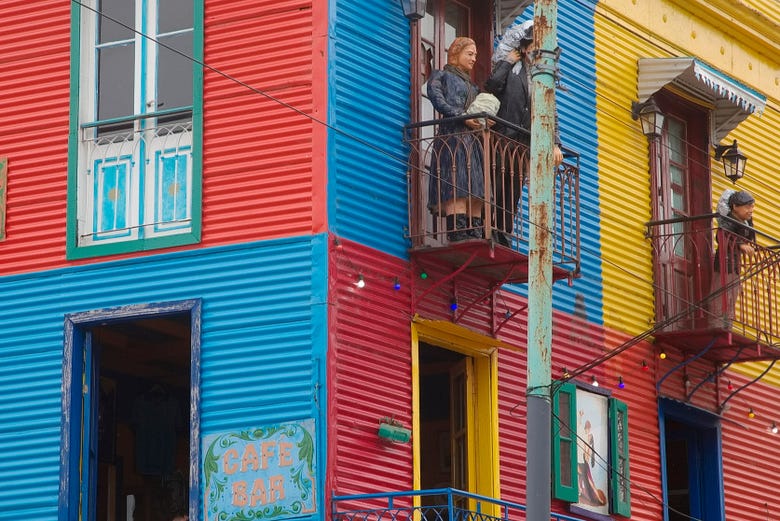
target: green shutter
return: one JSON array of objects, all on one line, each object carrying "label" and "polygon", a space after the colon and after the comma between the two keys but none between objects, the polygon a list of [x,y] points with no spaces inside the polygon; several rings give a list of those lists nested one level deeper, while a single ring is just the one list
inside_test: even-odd
[{"label": "green shutter", "polygon": [[630,503],[630,495],[628,418],[627,407],[625,403],[613,398],[609,399],[610,446],[610,459],[611,465],[610,486],[611,512],[622,516],[629,517],[631,512]]},{"label": "green shutter", "polygon": [[552,455],[553,497],[564,501],[573,502],[578,502],[576,415],[576,386],[571,383],[555,383],[554,388],[558,387],[553,395],[552,406],[553,411],[552,426]]}]

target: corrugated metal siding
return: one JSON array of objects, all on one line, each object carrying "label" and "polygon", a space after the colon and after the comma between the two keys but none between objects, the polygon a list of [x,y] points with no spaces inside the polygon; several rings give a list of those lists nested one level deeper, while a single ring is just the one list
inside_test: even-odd
[{"label": "corrugated metal siding", "polygon": [[[326,2],[291,1],[206,0],[205,5],[205,37],[203,209],[202,243],[187,249],[284,236],[316,233],[326,228],[325,201],[325,101],[327,59],[324,24]],[[65,267],[65,216],[69,95],[70,4],[59,1],[11,1],[0,6],[3,34],[0,56],[3,72],[0,82],[0,154],[9,158],[7,239],[0,250],[0,273],[6,274]],[[105,257],[85,262],[113,260],[120,257]],[[310,115],[323,123],[312,122]]]},{"label": "corrugated metal siding", "polygon": [[[667,4],[638,3],[630,4],[607,1],[608,9],[601,10],[596,17],[597,65],[597,112],[599,116],[599,153],[603,223],[602,234],[605,272],[604,305],[605,325],[636,334],[648,328],[648,319],[653,318],[651,257],[647,242],[643,237],[643,223],[650,219],[650,203],[647,142],[639,129],[639,123],[630,119],[630,105],[637,97],[637,79],[636,62],[641,57],[694,56],[710,64],[744,84],[767,93],[777,92],[777,84],[765,71],[776,70],[780,65],[775,57],[755,55],[747,43],[733,37],[729,25],[709,25],[711,6],[699,5],[709,13],[691,13],[677,9],[674,2]],[[764,136],[779,133],[777,111],[767,110],[761,118],[752,115],[727,137],[727,141],[735,138],[754,149],[745,153],[750,157],[749,174],[739,183],[743,188],[754,192],[760,201],[765,197],[766,209],[776,208],[780,201],[776,190],[769,189],[774,183],[771,172],[774,159],[767,152]],[[778,228],[771,209],[762,218],[758,204],[755,221],[760,229],[776,235]],[[721,192],[732,184],[718,174],[723,169],[713,162],[713,199],[717,200]],[[779,23],[777,8],[767,9],[759,2],[754,2],[773,23]],[[729,19],[736,29],[750,24],[749,20]]]},{"label": "corrugated metal siding", "polygon": [[[662,505],[654,499],[662,497],[660,486],[660,441],[657,418],[657,394],[654,386],[659,374],[654,362],[653,345],[643,342],[576,378],[588,384],[592,376],[597,376],[601,387],[610,390],[613,396],[627,403],[629,410],[630,465],[632,489],[632,519],[659,519]],[[502,332],[502,340],[522,347],[517,350],[501,349],[499,357],[499,396],[501,472],[501,495],[503,499],[525,503],[526,419],[526,314],[519,314]],[[573,372],[630,339],[625,334],[605,330],[580,318],[555,311],[553,316],[552,375],[554,379],[561,378],[564,368]],[[509,308],[516,309],[524,305],[525,300],[506,292],[501,298]],[[553,511],[567,513],[565,504],[553,502]],[[618,376],[623,376],[626,388],[617,389]],[[643,359],[650,366],[648,371],[641,370]]]},{"label": "corrugated metal siding", "polygon": [[[601,295],[602,275],[600,235],[599,164],[597,159],[596,104],[594,33],[594,2],[587,0],[573,2],[562,2],[558,4],[558,44],[562,51],[560,58],[560,82],[563,88],[556,90],[556,99],[561,138],[564,146],[580,154],[580,202],[581,222],[582,276],[570,286],[563,282],[555,286],[553,305],[556,309],[570,313],[574,310],[575,294],[582,294],[591,307],[589,319],[596,323],[602,323]],[[518,285],[513,289],[523,295],[527,295],[527,285]],[[532,5],[522,16],[523,20],[533,16]]]},{"label": "corrugated metal siding", "polygon": [[[411,320],[409,279],[404,275],[408,272],[401,260],[344,240],[338,249],[332,249],[330,302],[334,303],[330,316],[331,338],[329,355],[330,436],[329,441],[329,481],[333,487],[330,492],[341,495],[412,489],[412,444],[387,443],[380,440],[377,435],[379,420],[384,417],[393,417],[409,429],[412,424],[412,385],[410,324]],[[367,286],[359,290],[354,283],[362,273]],[[396,276],[401,284],[401,290],[394,290]]]},{"label": "corrugated metal siding", "polygon": [[407,203],[406,174],[407,152],[403,144],[402,127],[409,122],[409,22],[404,18],[398,2],[367,2],[360,0],[337,0],[331,19],[331,89],[329,97],[330,116],[328,121],[339,131],[330,133],[328,167],[330,173],[329,210],[332,229],[340,235],[400,257],[405,257],[408,245],[404,237],[407,224]]},{"label": "corrugated metal siding", "polygon": [[[721,423],[722,448],[726,513],[726,519],[737,519],[749,521],[762,521],[776,516],[780,508],[777,492],[780,482],[777,475],[777,469],[780,464],[780,437],[769,430],[772,421],[780,425],[779,405],[776,387],[758,382],[734,397],[723,414],[724,419]],[[732,383],[736,390],[754,379],[731,376]],[[748,408],[753,408],[756,415],[752,420],[747,417]]]},{"label": "corrugated metal siding", "polygon": [[653,295],[650,245],[644,237],[644,223],[650,220],[649,158],[647,141],[637,123],[630,118],[631,100],[636,100],[637,60],[639,56],[651,56],[658,50],[606,16],[596,16],[595,21],[597,69],[596,102],[599,131],[599,186],[601,202],[601,232],[604,276],[603,299],[604,325],[634,335],[647,329],[653,316]]},{"label": "corrugated metal siding", "polygon": [[[219,0],[205,2],[205,61],[211,69],[204,71],[204,105],[203,246],[298,234],[312,234],[315,222],[322,222],[324,216],[315,216],[312,209],[322,207],[325,172],[313,165],[313,156],[325,154],[314,150],[315,135],[326,132],[324,125],[312,121],[309,116],[323,118],[322,107],[315,107],[314,84],[318,82],[324,86],[324,78],[314,79],[314,73],[324,69],[326,57],[317,52],[318,35],[313,34],[314,8],[312,1],[298,0],[277,1]],[[238,82],[219,74],[224,72]]]},{"label": "corrugated metal siding", "polygon": [[11,1],[0,4],[0,19],[2,26],[0,49],[0,156],[8,156],[7,238],[0,249],[0,273],[48,269],[62,264],[65,238],[66,160],[68,130],[70,5],[59,0]]},{"label": "corrugated metal siding", "polygon": [[[324,335],[326,318],[324,265],[326,253],[323,236],[306,239],[270,241],[258,244],[121,261],[25,276],[6,277],[0,287],[0,469],[0,520],[56,519],[58,502],[63,330],[63,316],[67,313],[127,305],[201,298],[203,303],[201,349],[201,430],[203,434],[312,417],[325,420],[315,403],[319,366],[325,351]],[[318,432],[324,437],[324,425],[318,424]],[[318,459],[322,471],[325,459]]]}]

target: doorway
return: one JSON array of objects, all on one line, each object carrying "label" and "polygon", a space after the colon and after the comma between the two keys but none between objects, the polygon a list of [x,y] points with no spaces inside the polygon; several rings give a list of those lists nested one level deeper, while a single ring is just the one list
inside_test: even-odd
[{"label": "doorway", "polygon": [[[415,488],[423,490],[451,488],[491,497],[498,497],[498,481],[497,386],[496,380],[497,360],[495,348],[485,344],[486,338],[472,333],[465,337],[453,335],[452,331],[416,324],[415,332],[424,336],[416,344],[417,367],[415,385],[418,398],[415,440]],[[429,497],[423,501],[435,502],[443,499],[438,497]],[[449,324],[449,328],[461,332],[459,327]]]},{"label": "doorway", "polygon": [[686,521],[690,519],[723,520],[724,516],[720,442],[720,429],[715,416],[669,400],[662,400],[661,405],[662,449],[662,462],[665,504],[665,520],[670,521]]},{"label": "doorway", "polygon": [[79,316],[68,318],[70,349],[66,348],[72,382],[80,382],[83,386],[72,385],[67,395],[70,426],[68,465],[71,470],[69,487],[68,518],[86,521],[167,521],[190,512],[190,492],[198,477],[190,475],[193,450],[197,443],[197,422],[193,375],[198,352],[192,309],[183,309],[173,312],[140,314],[110,319],[80,323]]},{"label": "doorway", "polygon": [[470,359],[462,354],[437,347],[431,344],[421,343],[419,356],[420,362],[420,423],[422,436],[421,443],[421,489],[454,488],[461,490],[469,490],[468,442],[469,438],[467,419],[469,415],[468,390],[471,372]]}]

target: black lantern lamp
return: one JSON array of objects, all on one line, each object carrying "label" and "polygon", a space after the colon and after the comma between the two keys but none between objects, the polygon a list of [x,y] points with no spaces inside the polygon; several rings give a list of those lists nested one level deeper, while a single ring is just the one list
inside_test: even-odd
[{"label": "black lantern lamp", "polygon": [[724,175],[734,183],[735,183],[744,176],[747,158],[738,148],[737,141],[735,139],[731,145],[719,145],[715,146],[715,159],[723,162]]},{"label": "black lantern lamp", "polygon": [[632,117],[634,120],[639,119],[642,127],[642,131],[645,136],[649,138],[660,137],[663,128],[664,120],[664,115],[658,107],[653,99],[651,98],[643,103],[632,102]]},{"label": "black lantern lamp", "polygon": [[400,0],[404,14],[410,21],[415,21],[424,17],[426,13],[426,0]]}]

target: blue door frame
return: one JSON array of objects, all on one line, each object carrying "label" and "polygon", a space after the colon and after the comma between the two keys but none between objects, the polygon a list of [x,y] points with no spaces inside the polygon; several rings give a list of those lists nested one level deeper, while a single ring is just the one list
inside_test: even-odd
[{"label": "blue door frame", "polygon": [[[667,467],[667,443],[674,440],[684,441],[687,447],[688,483],[691,508],[691,516],[710,521],[725,520],[723,484],[720,418],[716,415],[676,401],[662,398],[659,402],[659,417],[662,484],[664,495],[664,521],[669,521],[669,503]],[[674,429],[670,426],[671,421],[675,422]]]},{"label": "blue door frame", "polygon": [[[81,476],[84,468],[88,468],[88,463],[83,465],[81,454],[82,443],[89,445],[96,443],[87,435],[82,438],[83,428],[88,428],[93,416],[90,405],[93,395],[91,391],[98,376],[93,368],[95,361],[89,328],[94,326],[181,313],[188,313],[190,317],[190,345],[191,353],[190,376],[190,469],[199,469],[200,455],[200,368],[201,300],[188,300],[175,302],[136,305],[65,315],[63,361],[62,400],[62,439],[60,457],[59,521],[94,521],[94,501],[88,501],[84,507],[79,506],[81,494],[91,497],[94,493],[94,472],[90,473],[92,483],[82,483]],[[200,471],[191,472],[189,486],[189,513],[197,511]]]}]

